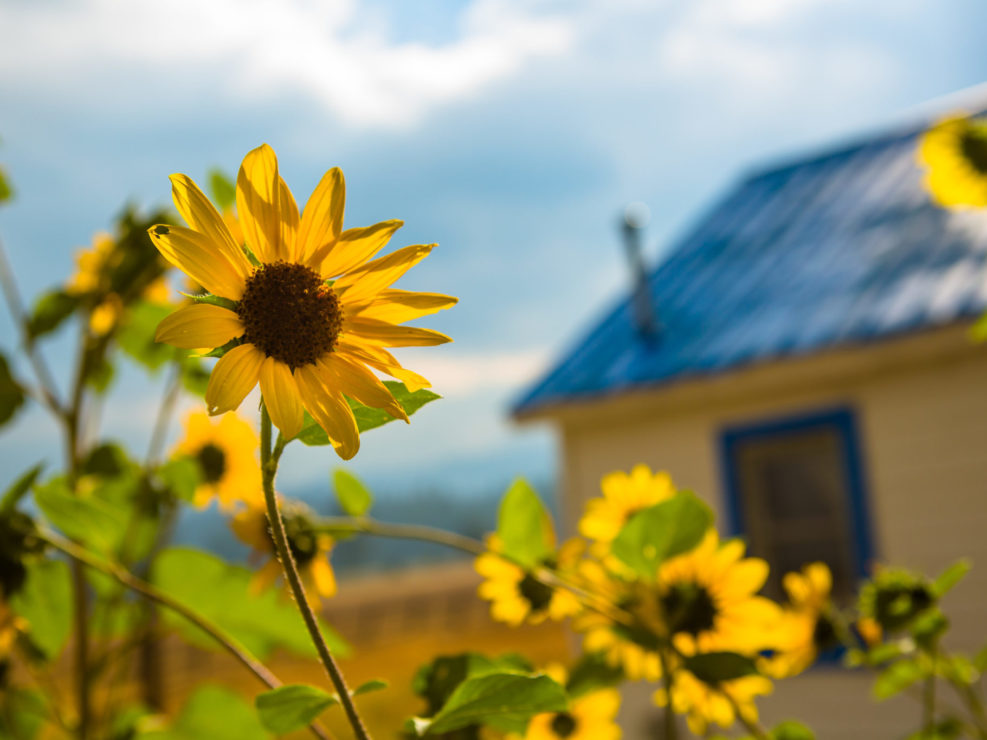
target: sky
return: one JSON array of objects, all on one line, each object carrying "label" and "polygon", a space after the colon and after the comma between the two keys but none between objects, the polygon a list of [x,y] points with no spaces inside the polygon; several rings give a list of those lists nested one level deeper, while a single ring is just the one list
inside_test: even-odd
[{"label": "sky", "polygon": [[[0,0],[0,162],[14,182],[18,198],[0,211],[0,234],[27,297],[66,279],[74,251],[108,226],[126,201],[149,207],[168,204],[170,172],[184,172],[201,183],[213,166],[233,174],[245,152],[266,141],[277,151],[282,175],[302,203],[328,167],[341,166],[347,177],[347,226],[400,218],[406,222],[391,244],[438,243],[439,247],[397,286],[457,295],[460,305],[420,323],[453,336],[450,346],[398,352],[403,364],[428,376],[444,399],[421,410],[409,426],[395,424],[367,434],[350,469],[377,485],[405,491],[433,487],[470,492],[501,485],[517,474],[550,481],[556,462],[556,439],[548,426],[518,426],[509,420],[509,404],[619,295],[629,281],[616,226],[625,204],[641,200],[651,208],[645,255],[653,264],[748,170],[905,121],[921,104],[987,80],[982,30],[987,24],[987,5],[980,0],[418,0],[318,1],[310,0],[130,0]],[[161,386],[133,369],[120,377],[102,414],[105,432],[143,450]],[[58,465],[57,431],[40,411],[27,411],[0,433],[0,486],[41,456]],[[319,486],[340,463],[330,451],[292,445],[284,457],[282,488]],[[45,353],[63,380],[71,357],[67,337],[55,337]],[[0,317],[0,348],[10,356],[17,343],[7,315]]]}]

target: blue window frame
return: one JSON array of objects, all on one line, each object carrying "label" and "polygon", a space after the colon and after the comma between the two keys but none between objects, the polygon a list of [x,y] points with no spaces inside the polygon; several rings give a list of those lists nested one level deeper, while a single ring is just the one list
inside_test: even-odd
[{"label": "blue window frame", "polygon": [[786,573],[818,559],[828,563],[834,575],[834,599],[847,602],[855,592],[857,582],[866,576],[874,556],[863,466],[855,417],[850,408],[842,407],[728,427],[721,432],[721,458],[729,532],[747,538],[750,554],[765,558],[772,565],[772,576],[764,590],[771,596],[781,598],[781,578]]}]

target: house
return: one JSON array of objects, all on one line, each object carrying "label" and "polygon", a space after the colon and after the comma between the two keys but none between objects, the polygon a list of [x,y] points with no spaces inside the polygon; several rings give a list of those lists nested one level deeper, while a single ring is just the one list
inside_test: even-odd
[{"label": "house", "polygon": [[[974,570],[948,600],[955,646],[978,650],[987,636],[987,347],[971,342],[968,326],[987,309],[987,213],[945,211],[930,203],[915,156],[919,135],[949,109],[846,145],[752,173],[726,194],[640,283],[606,312],[514,406],[516,419],[551,421],[560,437],[562,515],[569,532],[605,473],[642,463],[671,472],[677,484],[703,495],[716,510],[720,530],[746,538],[751,553],[768,559],[775,574],[765,589],[777,597],[781,573],[824,559],[834,571],[837,598],[847,600],[874,563],[888,562],[935,574],[962,555],[973,560]],[[919,704],[906,697],[876,706],[870,699],[871,676],[823,665],[780,685],[761,705],[768,722],[795,716],[814,726],[820,738],[895,738],[918,726]],[[642,737],[649,691],[631,691],[624,719],[628,738]],[[652,319],[641,321],[642,300]]]}]

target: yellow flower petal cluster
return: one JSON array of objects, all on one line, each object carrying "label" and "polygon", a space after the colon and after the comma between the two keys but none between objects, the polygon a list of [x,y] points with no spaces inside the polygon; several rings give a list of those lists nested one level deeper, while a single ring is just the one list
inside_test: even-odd
[{"label": "yellow flower petal cluster", "polygon": [[[306,589],[306,594],[314,609],[320,605],[319,596],[328,598],[335,595],[337,587],[334,572],[328,559],[335,543],[332,537],[315,529],[312,520],[312,512],[301,502],[290,500],[282,500],[280,506],[289,546]],[[253,549],[255,556],[265,561],[254,577],[251,586],[255,592],[263,591],[279,579],[283,572],[277,556],[265,509],[261,506],[250,506],[234,516],[230,526],[238,538]]]},{"label": "yellow flower petal cluster", "polygon": [[[578,613],[581,607],[579,600],[571,591],[545,583],[527,570],[497,554],[500,548],[499,539],[492,534],[487,541],[489,551],[479,556],[475,562],[475,569],[485,580],[478,588],[478,593],[481,598],[491,601],[491,613],[493,618],[513,626],[518,626],[523,623],[538,624],[548,619],[558,621]],[[568,570],[575,562],[582,551],[582,542],[572,540],[562,545],[556,565],[560,570]]]},{"label": "yellow flower petal cluster", "polygon": [[[763,676],[748,676],[724,682],[715,687],[710,686],[687,671],[675,671],[673,682],[672,707],[674,712],[685,715],[690,731],[697,736],[706,736],[711,725],[716,724],[724,728],[730,727],[737,718],[737,710],[749,722],[758,722],[758,712],[755,701],[758,696],[770,694],[773,689],[771,681]],[[668,696],[665,689],[659,689],[654,696],[655,703],[661,707],[667,706]]]},{"label": "yellow flower petal cluster", "polygon": [[[573,699],[567,711],[542,713],[532,717],[522,740],[620,740],[622,733],[616,722],[616,718],[620,705],[620,693],[615,689],[608,688],[591,691]],[[546,673],[557,682],[564,686],[567,680],[567,672],[563,666],[553,665],[546,668]],[[520,740],[521,736],[511,734],[508,740]]]},{"label": "yellow flower petal cluster", "polygon": [[937,123],[922,136],[918,151],[918,160],[927,170],[925,183],[934,201],[943,207],[957,207],[968,206],[980,208],[987,206],[987,124],[964,116],[952,116]]},{"label": "yellow flower petal cluster", "polygon": [[202,509],[215,498],[223,510],[232,510],[238,502],[253,506],[262,506],[264,501],[258,457],[259,439],[253,428],[235,413],[227,413],[215,421],[203,412],[192,412],[184,420],[184,434],[173,450],[173,455],[187,455],[195,459],[201,470],[201,480],[195,494],[194,505]]},{"label": "yellow flower petal cluster", "polygon": [[594,498],[587,503],[585,513],[579,524],[580,533],[591,540],[604,543],[612,542],[633,514],[670,498],[677,492],[669,474],[662,471],[653,474],[647,466],[642,464],[634,467],[630,474],[618,471],[605,475],[601,482],[602,497]]},{"label": "yellow flower petal cluster", "polygon": [[817,562],[804,566],[801,573],[787,573],[782,581],[791,603],[783,612],[778,645],[774,654],[765,664],[764,671],[778,678],[797,675],[813,664],[820,651],[834,646],[836,642],[834,627],[829,616],[831,606],[832,574],[825,564]]},{"label": "yellow flower petal cluster", "polygon": [[166,260],[181,270],[224,304],[199,303],[179,309],[160,324],[156,339],[184,348],[221,347],[233,343],[214,367],[206,393],[207,408],[214,415],[235,409],[258,383],[274,424],[289,439],[299,434],[306,410],[325,431],[339,456],[349,460],[359,449],[359,431],[347,397],[407,421],[407,415],[373,370],[401,379],[412,390],[430,385],[426,379],[402,367],[388,351],[391,347],[436,345],[452,341],[441,333],[400,324],[454,305],[457,299],[444,295],[393,290],[391,285],[430,253],[434,245],[412,245],[375,259],[403,222],[393,220],[362,228],[342,230],[345,188],[342,172],[337,167],[327,171],[301,212],[279,172],[275,152],[265,144],[246,154],[236,181],[236,210],[244,247],[232,233],[227,223],[191,179],[179,173],[171,177],[174,204],[190,228],[157,225],[148,230],[155,245]]}]

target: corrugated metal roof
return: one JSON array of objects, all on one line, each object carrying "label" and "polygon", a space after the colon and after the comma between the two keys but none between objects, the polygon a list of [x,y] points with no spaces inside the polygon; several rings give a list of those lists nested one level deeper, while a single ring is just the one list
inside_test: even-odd
[{"label": "corrugated metal roof", "polygon": [[930,203],[915,156],[917,140],[929,121],[878,136],[857,144],[756,173],[731,191],[649,276],[649,287],[661,326],[658,336],[649,342],[635,330],[630,294],[618,302],[514,407],[514,414],[527,414],[543,406],[649,386],[687,377],[721,372],[759,361],[801,355],[841,345],[894,336],[975,316],[987,309],[987,214],[979,211],[946,211]]}]

